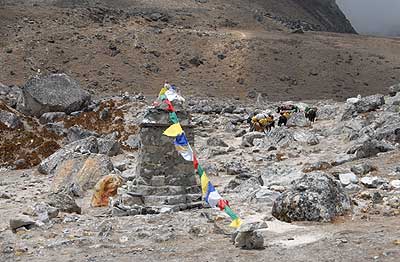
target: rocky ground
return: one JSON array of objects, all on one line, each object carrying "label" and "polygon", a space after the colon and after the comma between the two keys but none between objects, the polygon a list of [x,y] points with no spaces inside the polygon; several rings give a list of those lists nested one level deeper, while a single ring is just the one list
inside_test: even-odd
[{"label": "rocky ground", "polygon": [[[209,261],[280,259],[284,261],[397,261],[400,254],[400,213],[399,120],[400,91],[397,85],[390,89],[391,96],[376,95],[350,99],[346,102],[322,101],[307,102],[318,107],[317,121],[311,125],[301,112],[293,115],[286,127],[278,127],[267,133],[248,133],[247,117],[251,112],[276,110],[277,103],[256,102],[246,103],[228,99],[216,99],[202,100],[195,97],[187,97],[186,108],[193,114],[192,122],[195,126],[195,146],[199,159],[216,187],[246,224],[257,224],[257,233],[264,238],[261,250],[244,250],[234,246],[230,237],[234,230],[228,227],[229,219],[223,212],[205,207],[176,212],[130,216],[116,216],[112,207],[90,207],[94,184],[103,176],[110,174],[121,175],[125,180],[121,188],[127,188],[130,177],[134,176],[138,157],[137,129],[145,111],[153,102],[140,95],[125,95],[93,101],[81,92],[82,109],[67,114],[46,113],[39,117],[25,115],[19,111],[22,107],[30,113],[27,93],[34,94],[37,102],[50,93],[35,94],[36,87],[27,84],[24,91],[16,90],[25,96],[25,104],[14,104],[12,90],[2,97],[3,103],[0,118],[3,132],[2,147],[14,140],[18,146],[18,137],[30,132],[45,139],[51,139],[57,146],[46,154],[35,154],[43,142],[23,144],[23,148],[19,147],[3,150],[0,179],[0,200],[1,216],[0,227],[1,261],[101,261],[142,259],[146,260],[191,261],[202,259]],[[59,75],[36,83],[44,83],[69,76]],[[59,87],[75,92],[76,86],[70,81],[70,86]],[[68,112],[74,101],[59,110]],[[35,109],[52,106],[35,104]],[[38,156],[36,161],[28,161],[32,155]],[[296,103],[301,109],[305,103]]]}]

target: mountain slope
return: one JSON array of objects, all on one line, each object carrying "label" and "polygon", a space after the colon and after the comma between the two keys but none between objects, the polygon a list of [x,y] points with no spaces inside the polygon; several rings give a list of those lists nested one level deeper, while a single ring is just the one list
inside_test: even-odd
[{"label": "mountain slope", "polygon": [[271,100],[334,98],[340,100],[352,95],[382,92],[384,87],[399,82],[400,58],[400,41],[396,39],[379,38],[345,34],[310,32],[303,34],[291,34],[289,29],[279,21],[288,16],[294,17],[313,25],[320,23],[320,27],[332,25],[345,27],[346,22],[334,23],[326,11],[318,23],[319,6],[307,13],[306,7],[300,7],[308,1],[276,0],[260,1],[218,0],[201,3],[193,0],[101,1],[99,5],[92,1],[59,1],[26,1],[3,1],[0,10],[0,82],[10,85],[15,84],[20,85],[39,70],[43,73],[54,72],[65,72],[78,80],[95,95],[110,94],[117,92],[141,92],[147,95],[156,94],[161,83],[168,79],[180,86],[186,95],[229,96],[245,97],[260,94]]}]

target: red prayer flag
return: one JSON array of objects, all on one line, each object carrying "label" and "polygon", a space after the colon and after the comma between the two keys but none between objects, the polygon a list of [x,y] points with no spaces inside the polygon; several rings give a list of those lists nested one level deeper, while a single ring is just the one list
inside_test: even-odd
[{"label": "red prayer flag", "polygon": [[198,162],[197,158],[195,154],[193,154],[193,161],[194,169],[197,170],[198,168],[199,163]]},{"label": "red prayer flag", "polygon": [[163,101],[168,105],[168,108],[166,110],[170,112],[174,112],[175,110],[171,102],[171,100],[170,102],[167,98],[166,100]]},{"label": "red prayer flag", "polygon": [[226,206],[229,206],[229,202],[227,200],[221,199],[218,201],[218,205],[217,205],[220,209],[222,211],[224,210]]}]

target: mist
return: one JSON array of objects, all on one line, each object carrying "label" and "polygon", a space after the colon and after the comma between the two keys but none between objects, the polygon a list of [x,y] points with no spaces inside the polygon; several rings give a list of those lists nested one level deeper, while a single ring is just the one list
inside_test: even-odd
[{"label": "mist", "polygon": [[400,36],[400,0],[336,0],[337,3],[358,33],[371,35],[392,36]]}]

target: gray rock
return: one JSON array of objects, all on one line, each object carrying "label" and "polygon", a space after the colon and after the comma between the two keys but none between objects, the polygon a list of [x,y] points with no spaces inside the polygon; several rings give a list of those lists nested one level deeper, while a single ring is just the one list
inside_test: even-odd
[{"label": "gray rock", "polygon": [[115,168],[121,172],[125,171],[128,168],[130,160],[128,159],[123,159],[119,160],[113,160],[113,162],[114,168]]},{"label": "gray rock", "polygon": [[400,116],[397,112],[395,113],[384,111],[386,112],[383,112],[378,115],[378,119],[372,124],[377,127],[374,131],[373,137],[377,139],[378,140],[384,140],[396,143],[400,143]]},{"label": "gray rock", "polygon": [[224,166],[226,170],[227,175],[239,175],[245,173],[246,173],[250,170],[248,168],[243,166],[243,165],[240,161],[234,160],[233,161],[227,162],[224,165]]},{"label": "gray rock", "polygon": [[79,207],[74,199],[70,195],[63,193],[53,193],[48,196],[46,203],[53,207],[57,208],[59,211],[69,213],[74,213],[81,214],[81,207]]},{"label": "gray rock", "polygon": [[58,217],[59,211],[58,209],[47,204],[42,202],[43,203],[38,203],[34,205],[34,212],[37,216],[39,221],[45,223],[50,221],[50,219]]},{"label": "gray rock", "polygon": [[130,135],[126,141],[125,140],[125,144],[131,148],[132,149],[136,149],[140,148],[141,145],[139,137],[136,135]]},{"label": "gray rock", "polygon": [[351,183],[349,184],[346,186],[345,185],[345,190],[349,193],[355,193],[361,191],[362,188],[360,188],[362,187],[356,184]]},{"label": "gray rock", "polygon": [[23,126],[23,124],[19,118],[18,116],[11,112],[3,110],[0,109],[0,124],[2,124],[11,129],[14,129],[19,128]]},{"label": "gray rock", "polygon": [[110,109],[107,107],[106,107],[99,113],[99,117],[101,120],[105,120],[109,117],[109,113]]},{"label": "gray rock", "polygon": [[63,112],[48,112],[43,114],[42,114],[39,119],[39,122],[42,124],[51,123],[56,121],[56,120],[64,118],[67,115]]},{"label": "gray rock", "polygon": [[318,109],[317,114],[317,118],[321,120],[328,120],[335,119],[337,116],[340,109],[339,106],[331,105],[325,105],[319,108]]},{"label": "gray rock", "polygon": [[346,173],[342,174],[339,174],[339,179],[342,185],[345,186],[346,186],[352,183],[354,184],[358,183],[358,179],[356,175],[352,173]]},{"label": "gray rock", "polygon": [[98,153],[98,146],[97,141],[95,137],[88,137],[90,138],[80,140],[73,142],[58,150],[50,156],[41,162],[38,167],[38,171],[43,174],[49,175],[53,175],[55,170],[63,161],[77,157],[81,157],[82,154],[89,153]]},{"label": "gray rock", "polygon": [[368,139],[348,152],[349,153],[351,153],[355,148],[355,155],[357,159],[372,157],[377,155],[378,153],[383,152],[387,152],[395,149],[394,148],[394,147],[384,141],[380,141],[375,139]]},{"label": "gray rock", "polygon": [[312,135],[310,136],[309,136],[307,140],[307,144],[313,146],[319,144],[319,140],[317,136],[316,135]]},{"label": "gray rock", "polygon": [[7,105],[13,108],[16,108],[17,102],[19,97],[21,93],[21,89],[17,86],[11,86],[11,87],[4,85],[0,83],[0,100],[4,101]]},{"label": "gray rock", "polygon": [[67,137],[66,136],[68,144],[69,143],[83,139],[93,136],[96,137],[99,135],[97,133],[89,130],[84,129],[76,125],[75,126],[68,128],[66,133]]},{"label": "gray rock", "polygon": [[38,117],[47,112],[60,112],[71,113],[75,111],[78,111],[84,108],[89,104],[91,99],[89,93],[81,88],[78,82],[65,74],[53,74],[45,77],[36,77],[32,78],[23,86],[21,95],[18,102],[17,109],[26,114]]},{"label": "gray rock", "polygon": [[314,173],[306,174],[301,178],[292,182],[292,188],[279,196],[274,203],[272,211],[273,216],[280,220],[288,222],[297,221],[317,221],[328,222],[337,216],[343,215],[351,209],[351,204],[350,199],[340,183],[325,173],[316,172]]},{"label": "gray rock", "polygon": [[355,174],[357,175],[361,175],[361,176],[366,174],[372,171],[373,169],[373,168],[370,164],[366,163],[361,163],[363,164],[358,164],[351,167],[351,171]]},{"label": "gray rock", "polygon": [[56,134],[60,136],[64,136],[66,133],[66,131],[64,127],[64,123],[60,122],[55,122],[57,123],[48,123],[43,126],[47,129],[47,130]]},{"label": "gray rock", "polygon": [[260,203],[272,205],[275,200],[279,197],[281,193],[276,191],[271,190],[267,187],[266,186],[262,186],[252,197],[252,200],[256,202],[256,203]]},{"label": "gray rock", "polygon": [[309,121],[306,118],[303,112],[296,112],[291,115],[292,116],[288,119],[287,124],[288,126],[292,126],[305,127],[310,125]]},{"label": "gray rock", "polygon": [[235,137],[241,137],[247,133],[248,132],[244,129],[242,129],[238,130],[235,134]]},{"label": "gray rock", "polygon": [[251,177],[243,182],[235,188],[234,187],[234,192],[237,192],[242,200],[246,200],[249,199],[254,198],[255,193],[259,191],[261,189],[261,185],[259,179],[255,178],[256,177]]},{"label": "gray rock", "polygon": [[24,215],[16,215],[16,216],[10,219],[10,227],[13,232],[16,232],[16,230],[22,227],[29,229],[33,228],[36,224],[36,222],[28,216]]},{"label": "gray rock", "polygon": [[360,179],[360,181],[365,187],[370,188],[377,188],[381,185],[382,185],[389,182],[385,179],[375,176],[371,177],[369,176],[365,176]]},{"label": "gray rock", "polygon": [[265,147],[275,146],[278,147],[286,147],[292,144],[295,140],[294,136],[291,130],[287,128],[283,127],[275,127],[277,128],[273,128],[269,133],[268,131],[264,144]]},{"label": "gray rock", "polygon": [[121,175],[122,178],[126,181],[131,181],[135,179],[137,177],[135,169],[128,169],[124,171],[123,171]]},{"label": "gray rock", "polygon": [[384,96],[379,94],[375,95],[373,95],[357,99],[348,100],[347,104],[346,102],[346,107],[343,114],[341,119],[343,120],[347,120],[352,118],[360,113],[364,113],[377,110],[378,109],[385,103]]},{"label": "gray rock", "polygon": [[110,156],[114,156],[119,154],[120,152],[120,145],[118,141],[110,139],[99,138],[98,140],[97,138],[98,148],[98,153]]},{"label": "gray rock", "polygon": [[261,233],[257,231],[253,230],[241,231],[239,228],[239,230],[234,233],[236,234],[233,234],[233,241],[236,247],[243,249],[249,249],[247,250],[254,249],[260,249],[264,248],[264,239]]},{"label": "gray rock", "polygon": [[242,138],[242,146],[249,147],[250,147],[254,146],[253,141],[254,143],[254,139],[263,138],[267,137],[266,136],[264,133],[258,132],[252,132],[245,134]]},{"label": "gray rock", "polygon": [[207,141],[207,145],[210,146],[227,147],[228,147],[228,144],[223,141],[222,139],[215,137],[210,137]]},{"label": "gray rock", "polygon": [[400,83],[398,84],[396,84],[389,87],[389,93],[391,96],[395,96],[396,94],[400,92]]}]

